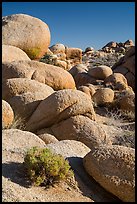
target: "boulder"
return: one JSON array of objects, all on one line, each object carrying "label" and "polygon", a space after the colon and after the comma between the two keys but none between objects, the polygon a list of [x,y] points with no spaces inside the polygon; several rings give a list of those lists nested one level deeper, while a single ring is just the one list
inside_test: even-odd
[{"label": "boulder", "polygon": [[9,45],[2,45],[2,60],[3,64],[5,62],[9,62],[21,60],[29,60],[30,62],[30,59],[26,53],[24,51],[17,47]]},{"label": "boulder", "polygon": [[80,62],[81,64],[82,56],[82,50],[79,48],[66,48],[66,52],[65,50],[66,55],[66,59],[69,59],[67,60],[77,58]]},{"label": "boulder", "polygon": [[[34,71],[34,67],[29,66],[29,61],[27,60],[21,60],[17,61],[18,60],[11,62],[3,62],[2,65],[2,81],[7,80],[5,79],[18,78],[26,78],[31,79],[32,76],[35,70]],[[31,61],[30,64],[32,64]],[[43,81],[44,83],[44,80]]]},{"label": "boulder", "polygon": [[2,68],[3,70],[3,76],[4,80],[8,78],[27,78],[32,79],[39,82],[44,83],[51,87],[55,90],[64,89],[75,89],[75,82],[73,78],[70,73],[62,68],[57,66],[54,66],[49,64],[45,64],[45,63],[32,60],[33,61],[21,61],[9,63],[4,63]]},{"label": "boulder", "polygon": [[4,100],[2,100],[2,129],[4,129],[8,128],[12,125],[14,118],[14,113],[9,103]]},{"label": "boulder", "polygon": [[117,43],[113,41],[112,41],[108,43],[101,49],[103,49],[107,47],[111,48],[115,48],[117,45]]},{"label": "boulder", "polygon": [[44,92],[40,91],[32,92],[27,92],[17,95],[14,96],[8,100],[8,101],[11,106],[13,110],[15,115],[25,120],[27,120],[32,114],[36,109],[40,103],[40,102],[46,98],[54,92],[53,89],[50,89],[51,87],[46,86]]},{"label": "boulder", "polygon": [[82,50],[79,48],[70,48],[66,47],[65,53],[66,55],[66,59],[69,63],[71,65],[68,65],[68,70],[75,65],[78,64],[82,63]]},{"label": "boulder", "polygon": [[60,90],[52,94],[47,98],[40,103],[35,111],[30,118],[26,126],[26,130],[28,130],[33,132],[52,125],[68,118],[75,115],[81,115],[79,114],[85,115],[94,120],[95,120],[95,114],[91,99],[84,93],[78,90],[66,89],[62,90]]},{"label": "boulder", "polygon": [[115,90],[115,86],[117,82],[121,82],[126,84],[127,85],[128,85],[127,80],[123,74],[119,73],[114,73],[112,74],[106,78],[104,80],[105,85],[109,85],[107,84],[111,85]]},{"label": "boulder", "polygon": [[125,111],[129,112],[127,111],[135,113],[135,94],[125,94],[127,95],[123,95],[118,102],[119,106],[121,110]]},{"label": "boulder", "polygon": [[50,134],[46,133],[42,134],[40,134],[37,136],[45,142],[45,144],[55,143],[58,142],[58,139],[54,136]]},{"label": "boulder", "polygon": [[65,46],[63,44],[59,43],[58,43],[56,44],[55,44],[50,47],[49,48],[52,53],[56,54],[61,53],[65,53]]},{"label": "boulder", "polygon": [[93,77],[97,79],[101,79],[104,80],[104,79],[112,74],[113,74],[112,69],[109,67],[105,65],[102,65],[92,68],[89,69],[88,74]]},{"label": "boulder", "polygon": [[[130,46],[129,48],[123,57],[119,59],[119,61],[112,66],[112,69],[114,73],[122,73],[125,77],[127,80],[128,85],[132,87],[134,91],[135,89],[135,46]],[[127,70],[123,72],[123,68]],[[121,69],[122,66],[122,71]]]},{"label": "boulder", "polygon": [[124,59],[123,57],[123,61],[132,56],[135,54],[135,46],[131,46],[130,49],[129,48],[125,54]]},{"label": "boulder", "polygon": [[[28,151],[26,150],[35,146],[40,147],[45,147],[45,143],[36,135],[32,133],[27,131],[23,131],[18,129],[10,129],[6,130],[3,130],[2,133],[2,146],[4,151],[12,151],[17,153],[22,152],[23,155],[24,151]],[[6,158],[5,157],[5,155],[3,155],[3,162],[6,159],[6,160],[11,159],[10,157]],[[16,156],[15,159],[16,161]]]},{"label": "boulder", "polygon": [[87,67],[83,64],[78,64],[74,66],[69,70],[69,72],[75,79],[75,76],[79,73],[86,73],[87,71]]},{"label": "boulder", "polygon": [[130,39],[126,41],[125,40],[124,46],[127,47],[134,46],[134,42]]},{"label": "boulder", "polygon": [[83,163],[86,170],[89,174],[91,176],[103,187],[108,191],[115,195],[116,196],[124,202],[135,202],[135,149],[127,147],[117,145],[113,145],[109,146],[107,145],[103,145],[105,146],[100,146],[93,149],[83,158]]},{"label": "boulder", "polygon": [[71,160],[69,160],[71,164],[74,165],[71,162],[74,159],[72,158],[77,158],[77,159],[82,157],[83,158],[86,154],[90,152],[90,149],[85,145],[79,141],[71,140],[61,140],[63,141],[59,141],[53,144],[54,143],[50,144],[47,144],[47,147],[51,149],[51,150],[57,154],[61,154],[64,157],[69,159]]},{"label": "boulder", "polygon": [[80,86],[79,85],[78,90],[82,91],[88,95],[92,98],[92,96],[93,96],[95,92],[95,89],[94,85],[90,84],[86,84],[82,86]]},{"label": "boulder", "polygon": [[88,47],[85,49],[85,53],[90,51],[94,51],[94,48],[92,47]]},{"label": "boulder", "polygon": [[47,85],[34,80],[29,79],[25,78],[10,78],[12,79],[8,79],[4,81],[3,80],[2,87],[2,98],[7,101],[14,96],[22,94],[28,92],[33,92],[31,93],[38,92],[43,92],[43,96],[45,92],[46,97],[47,96],[49,92],[49,94],[53,93],[54,91],[52,88]]},{"label": "boulder", "polygon": [[105,106],[113,102],[114,98],[114,91],[112,89],[108,88],[99,88],[101,89],[97,89],[92,98],[92,99],[97,106]]},{"label": "boulder", "polygon": [[132,87],[135,92],[135,75],[130,72],[129,71],[126,75],[125,73],[125,76],[127,80],[128,85]]},{"label": "boulder", "polygon": [[46,129],[46,128],[39,131],[36,133],[39,134],[46,133],[51,134],[51,133],[59,140],[74,140],[79,141],[83,143],[88,147],[91,149],[102,144],[106,144],[111,145],[111,141],[101,126],[96,122],[85,116],[81,115],[76,115],[78,116],[74,116],[62,121],[59,123],[55,124],[49,128]]},{"label": "boulder", "polygon": [[11,45],[19,48],[25,52],[30,58],[31,59],[39,59],[47,52],[49,44],[50,44],[50,32],[49,28],[47,24],[41,20],[35,17],[29,16],[31,15],[21,14],[13,14],[15,15],[6,16],[2,17],[2,44]]},{"label": "boulder", "polygon": [[97,80],[93,77],[91,77],[88,73],[84,72],[83,73],[79,73],[74,77],[75,83],[77,88],[80,86],[84,85],[88,83],[92,84],[96,84],[97,82]]},{"label": "boulder", "polygon": [[117,66],[115,69],[114,73],[120,73],[124,75],[124,77],[127,72],[128,74],[128,69],[127,68],[120,65],[121,66]]},{"label": "boulder", "polygon": [[65,70],[67,70],[67,62],[62,60],[58,60],[57,58],[56,62],[56,66],[58,66],[64,69]]},{"label": "boulder", "polygon": [[122,66],[127,68],[129,72],[130,72],[135,75],[135,55],[133,55],[128,58],[127,59],[122,65]]},{"label": "boulder", "polygon": [[123,82],[118,81],[115,85],[115,90],[120,90],[118,91],[127,90],[129,86]]}]

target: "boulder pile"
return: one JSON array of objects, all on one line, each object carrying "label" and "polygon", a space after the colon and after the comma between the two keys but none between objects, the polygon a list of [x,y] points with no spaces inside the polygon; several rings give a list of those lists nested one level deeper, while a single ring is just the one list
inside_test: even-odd
[{"label": "boulder pile", "polygon": [[[128,50],[123,58],[112,67],[102,63],[95,66],[90,66],[86,64],[82,57],[85,55],[90,61],[90,55],[96,52],[92,47],[88,47],[84,53],[78,48],[69,48],[59,43],[49,47],[50,43],[50,30],[46,23],[32,16],[20,14],[2,17],[2,100],[2,126],[3,130],[2,134],[3,150],[3,166],[4,187],[6,182],[10,191],[14,188],[15,193],[16,185],[11,185],[11,181],[7,180],[5,177],[7,170],[4,166],[17,161],[23,162],[23,156],[27,149],[33,146],[48,147],[62,155],[69,158],[73,168],[82,175],[87,173],[90,179],[94,178],[105,190],[124,202],[135,202],[135,149],[133,148],[121,145],[114,145],[110,135],[99,122],[96,108],[107,108],[116,105],[121,110],[134,112],[135,104],[134,82],[130,76],[135,74],[134,54],[134,48],[132,41],[128,41],[123,44],[112,42],[102,48],[103,52],[98,51],[96,54],[98,55],[104,52],[108,53],[107,48],[120,52],[124,52],[127,48]],[[18,127],[12,128],[12,125],[16,116],[24,120],[24,130],[19,129]],[[76,168],[73,157],[77,158],[77,163],[80,157],[85,169],[79,170],[79,162]],[[11,171],[16,179],[16,171]]]}]

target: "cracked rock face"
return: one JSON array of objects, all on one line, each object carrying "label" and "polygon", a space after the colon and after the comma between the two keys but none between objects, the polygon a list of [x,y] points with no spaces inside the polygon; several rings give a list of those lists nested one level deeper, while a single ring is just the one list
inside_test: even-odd
[{"label": "cracked rock face", "polygon": [[50,126],[56,123],[66,119],[72,116],[79,115],[84,115],[89,117],[90,119],[95,120],[95,114],[91,99],[90,99],[88,95],[78,90],[66,89],[62,90],[60,90],[52,94],[47,98],[41,102],[35,111],[30,118],[26,126],[26,130],[32,131],[36,131]]},{"label": "cracked rock face", "polygon": [[83,162],[84,166],[86,170],[100,185],[113,194],[119,198],[124,202],[135,202],[135,149],[127,147],[116,145],[107,146],[105,144],[104,146],[96,147],[95,149],[91,149],[91,151],[84,157]]}]

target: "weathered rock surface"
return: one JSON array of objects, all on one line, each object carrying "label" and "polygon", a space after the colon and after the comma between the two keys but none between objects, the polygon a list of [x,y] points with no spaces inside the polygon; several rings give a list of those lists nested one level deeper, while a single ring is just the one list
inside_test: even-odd
[{"label": "weathered rock surface", "polygon": [[123,74],[119,73],[114,73],[112,74],[106,78],[104,80],[105,85],[111,85],[115,90],[115,86],[117,82],[126,83],[124,84],[128,85],[127,80]]},{"label": "weathered rock surface", "polygon": [[30,62],[30,59],[24,51],[17,47],[9,45],[2,45],[2,60],[3,64],[5,62],[9,62],[21,60],[29,60]]},{"label": "weathered rock surface", "polygon": [[78,116],[74,116],[62,121],[59,123],[55,124],[49,128],[38,131],[37,134],[43,134],[47,132],[47,133],[52,134],[59,140],[75,140],[79,141],[83,143],[91,149],[102,144],[107,144],[111,145],[111,141],[103,129],[103,128],[100,127],[99,124],[85,116],[81,115],[76,115]]},{"label": "weathered rock surface", "polygon": [[[124,57],[120,58],[120,60],[113,65],[112,68],[113,72],[116,73],[122,73],[126,78],[129,86],[131,86],[135,91],[135,46],[131,46],[131,48],[129,45],[130,49],[129,48],[127,52],[126,52]],[[125,70],[124,72],[122,71]]]},{"label": "weathered rock surface", "polygon": [[2,17],[2,44],[10,45],[15,46],[19,48],[25,52],[30,58],[31,59],[38,59],[42,57],[45,53],[47,50],[50,43],[50,31],[48,25],[39,19],[25,14],[16,14],[14,15],[6,16]]},{"label": "weathered rock surface", "polygon": [[3,80],[10,78],[27,78],[35,80],[48,85],[54,89],[54,90],[65,89],[70,88],[75,89],[75,82],[73,78],[70,73],[69,73],[61,67],[55,66],[32,60],[33,61],[21,61],[9,63],[4,63],[2,67],[3,71]]},{"label": "weathered rock surface", "polygon": [[44,134],[40,134],[37,136],[45,142],[45,144],[55,143],[59,140],[54,136],[53,135],[46,133],[42,133]]},{"label": "weathered rock surface", "polygon": [[95,104],[99,106],[104,106],[105,104],[105,106],[113,102],[114,98],[114,91],[112,89],[108,88],[101,88],[97,90],[96,91],[92,97],[93,100]]},{"label": "weathered rock surface", "polygon": [[95,114],[91,99],[84,93],[78,90],[66,89],[62,90],[60,90],[52,94],[47,98],[41,102],[35,111],[30,118],[26,126],[26,130],[33,131],[35,131],[43,128],[48,127],[56,123],[75,115],[81,115],[79,114],[85,115],[94,120],[95,120]]},{"label": "weathered rock surface", "polygon": [[21,118],[23,118],[25,120],[29,118],[33,113],[36,109],[40,102],[46,98],[54,92],[53,89],[50,89],[51,87],[46,86],[44,92],[40,91],[34,92],[27,92],[22,94],[16,95],[9,99],[8,101],[14,111],[14,114]]},{"label": "weathered rock surface", "polygon": [[55,54],[61,53],[65,53],[65,46],[63,44],[59,43],[55,44],[49,47],[50,51]]},{"label": "weathered rock surface", "polygon": [[77,87],[79,88],[77,89],[85,93],[91,97],[92,99],[92,97],[96,91],[95,92],[95,88],[94,85],[90,84],[86,84],[82,86]]},{"label": "weathered rock surface", "polygon": [[91,150],[83,159],[83,163],[86,170],[97,182],[107,190],[118,197],[119,198],[124,202],[135,202],[135,149],[127,147],[116,145],[109,146],[104,145]]},{"label": "weathered rock surface", "polygon": [[7,101],[12,97],[18,95],[28,92],[43,92],[43,94],[45,93],[47,97],[48,92],[50,94],[54,92],[54,90],[50,87],[47,85],[34,80],[29,79],[25,78],[10,78],[12,79],[8,79],[4,81],[3,80],[2,87],[2,98]]},{"label": "weathered rock surface", "polygon": [[105,65],[101,65],[99,66],[98,66],[94,68],[90,68],[88,72],[89,75],[97,79],[101,79],[104,80],[104,79],[112,74],[113,74],[112,69],[109,67]]},{"label": "weathered rock surface", "polygon": [[119,106],[121,110],[126,111],[127,111],[135,113],[135,94],[128,94],[121,96],[121,97],[118,101]]},{"label": "weathered rock surface", "polygon": [[[18,129],[7,129],[2,131],[2,142],[3,150],[10,151],[14,151],[15,153],[22,152],[22,154],[26,150],[32,147],[36,146],[41,147],[45,147],[45,143],[36,135],[32,133],[27,131],[23,131]],[[4,155],[3,156],[3,161],[7,161],[11,159],[9,156],[9,158]]]},{"label": "weathered rock surface", "polygon": [[9,103],[4,100],[2,100],[2,129],[9,128],[11,125],[14,119],[14,113],[12,108]]}]

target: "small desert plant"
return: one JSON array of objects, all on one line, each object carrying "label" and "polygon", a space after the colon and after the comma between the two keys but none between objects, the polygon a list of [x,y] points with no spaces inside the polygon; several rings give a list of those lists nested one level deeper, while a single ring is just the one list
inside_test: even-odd
[{"label": "small desert plant", "polygon": [[31,180],[32,184],[36,186],[43,185],[47,187],[54,184],[64,180],[67,181],[67,179],[69,179],[73,177],[73,171],[72,171],[70,166],[68,160],[65,160],[63,156],[58,154],[53,153],[50,149],[46,148],[42,148],[34,147],[30,149],[29,149],[26,154],[24,158],[24,162],[28,178]]},{"label": "small desert plant", "polygon": [[40,60],[40,62],[46,63],[47,64],[56,65],[56,57],[54,57],[54,55],[49,54],[45,54]]},{"label": "small desert plant", "polygon": [[25,119],[21,118],[19,115],[15,115],[14,119],[10,127],[8,128],[11,129],[16,129],[25,130]]}]

